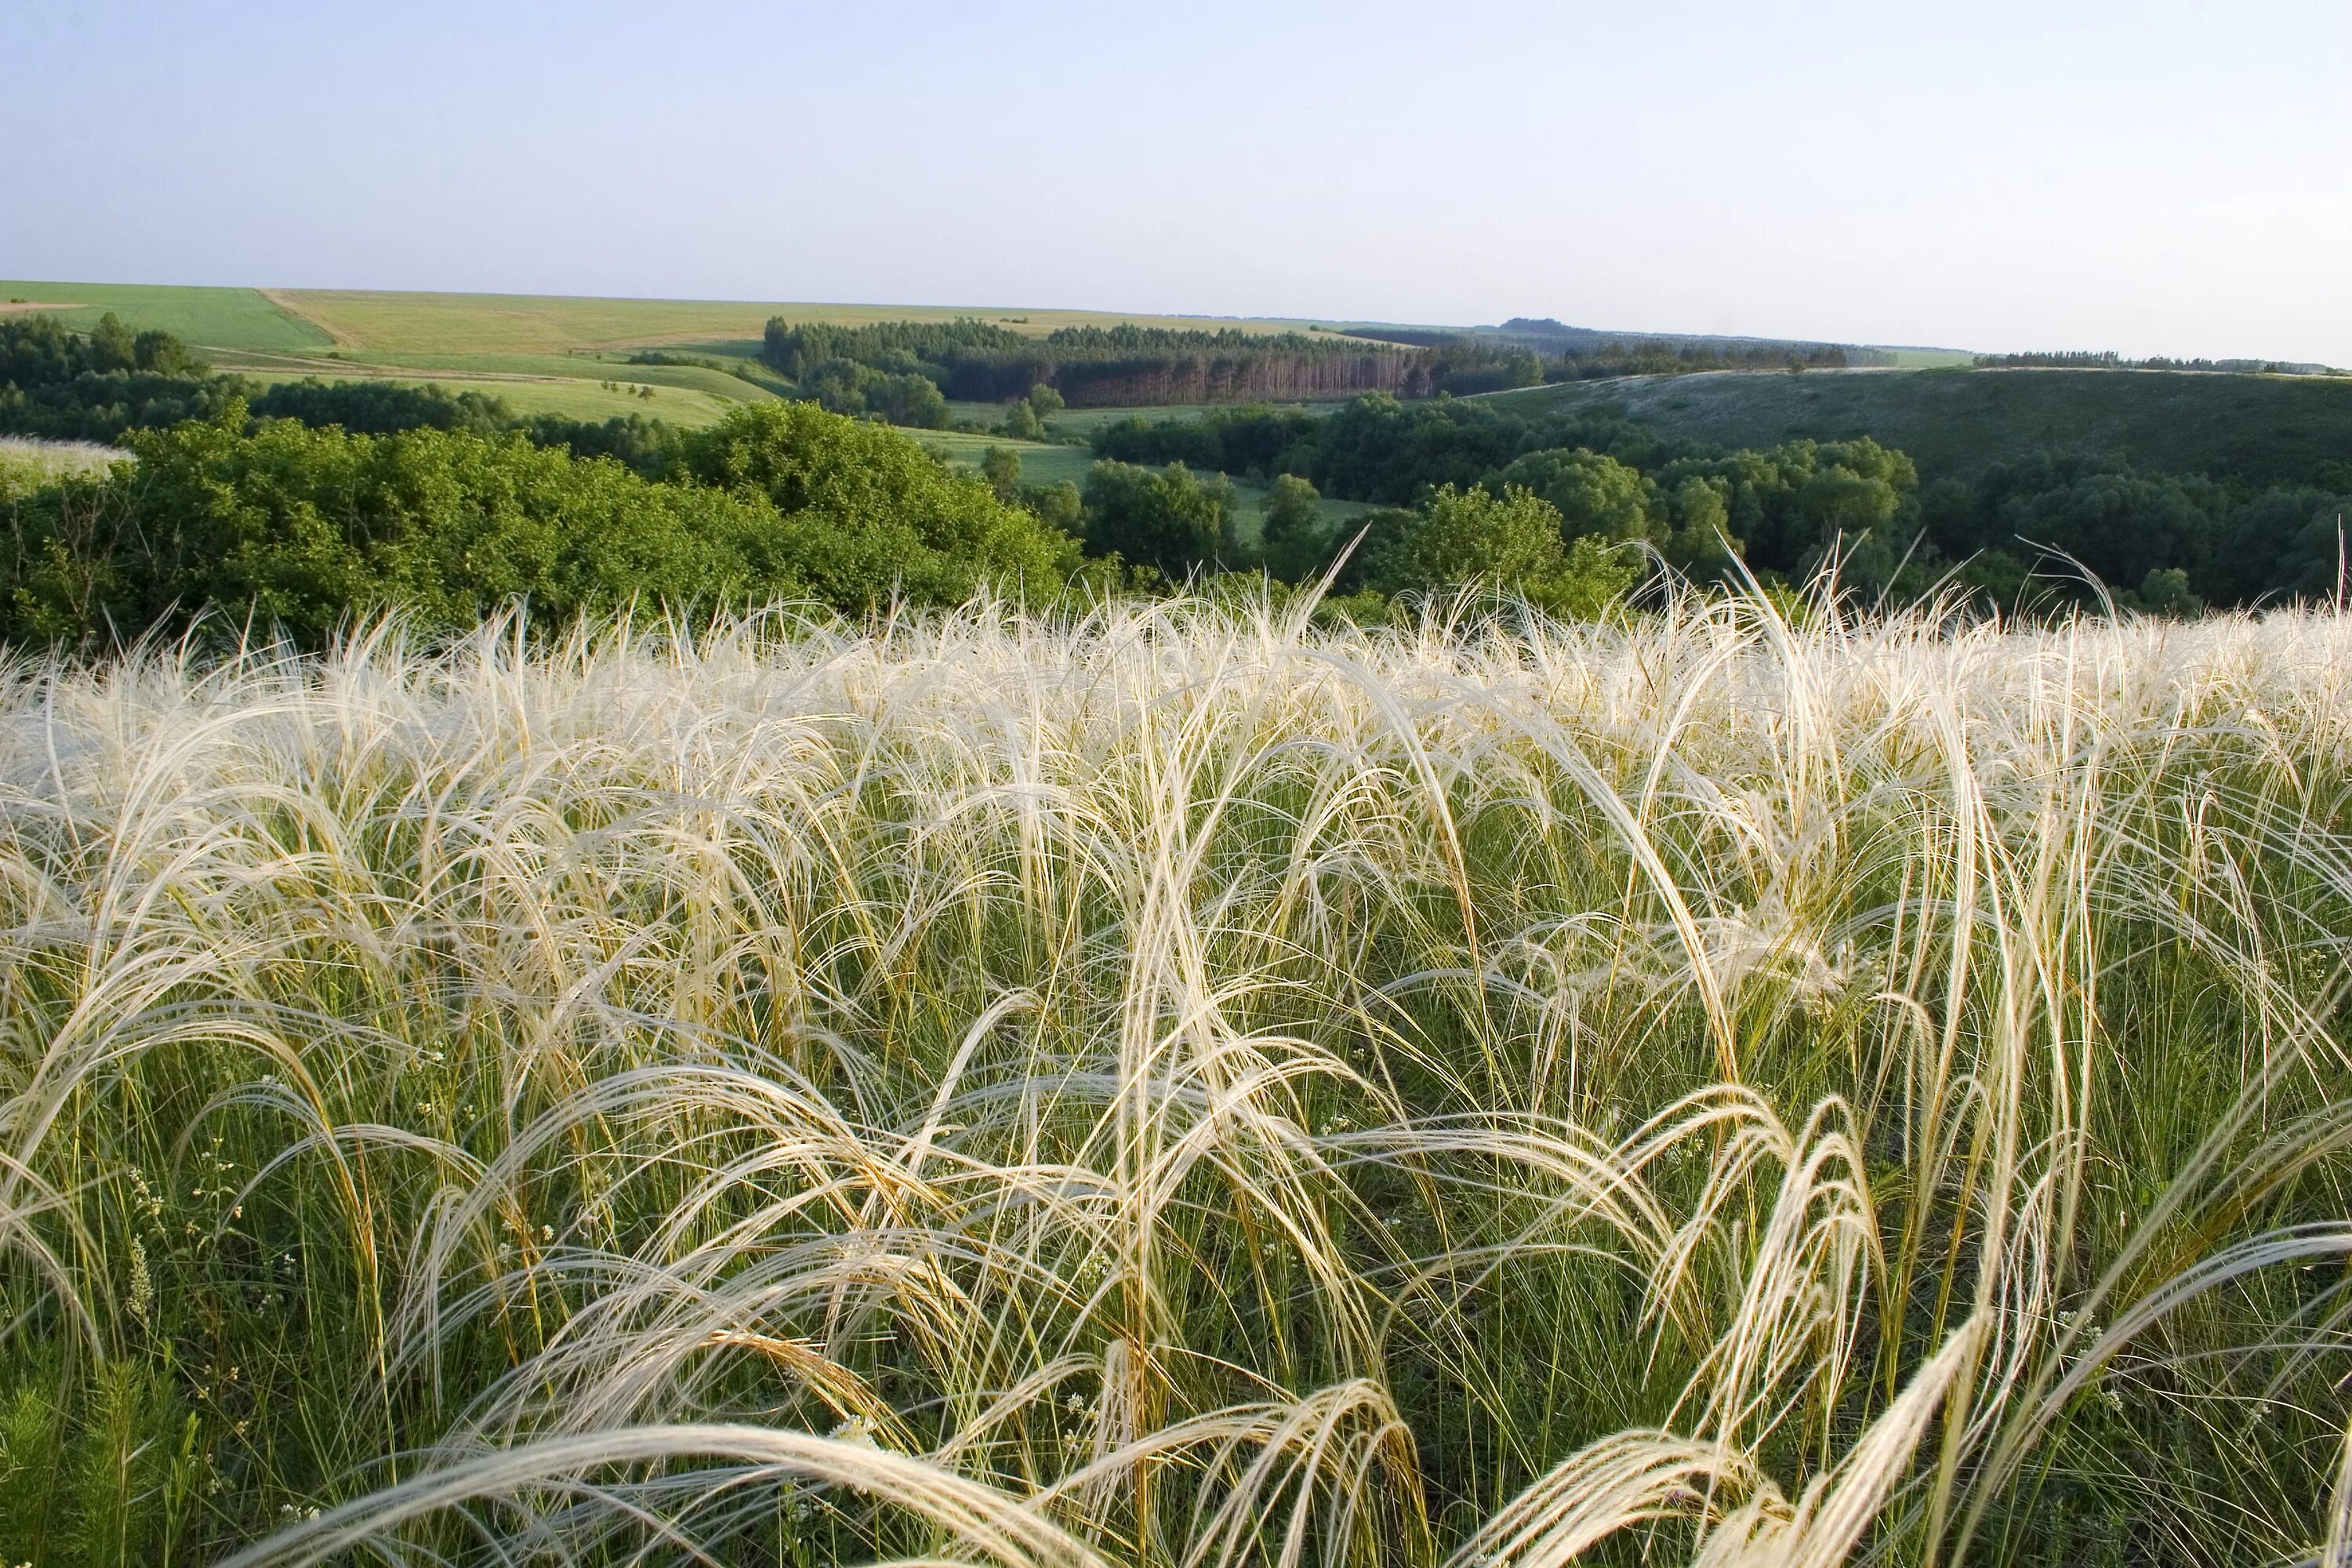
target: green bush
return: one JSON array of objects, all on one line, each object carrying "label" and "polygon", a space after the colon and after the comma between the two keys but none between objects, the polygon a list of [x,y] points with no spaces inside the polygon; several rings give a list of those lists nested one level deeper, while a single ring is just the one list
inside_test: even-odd
[{"label": "green bush", "polygon": [[1129,562],[1150,566],[1171,578],[1179,578],[1231,554],[1234,489],[1222,474],[1203,482],[1179,462],[1156,471],[1124,463],[1106,461],[1092,466],[1085,489],[1087,542],[1096,553],[1115,553]]},{"label": "green bush", "polygon": [[245,406],[235,402],[218,417],[133,435],[136,467],[49,486],[7,506],[2,631],[16,642],[70,642],[181,624],[207,605],[240,625],[251,617],[315,647],[352,616],[397,606],[429,629],[460,629],[514,598],[551,620],[611,612],[635,600],[684,610],[807,597],[857,614],[898,598],[922,605],[957,603],[982,589],[1056,592],[1078,563],[1076,544],[974,479],[950,473],[904,436],[798,404],[744,408],[683,444],[680,482],[652,481],[614,459],[578,458],[521,438],[425,428],[378,437],[272,420],[247,433]]}]

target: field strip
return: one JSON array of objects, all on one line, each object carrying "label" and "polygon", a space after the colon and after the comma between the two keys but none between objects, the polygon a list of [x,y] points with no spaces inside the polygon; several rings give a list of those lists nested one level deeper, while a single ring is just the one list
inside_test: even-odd
[{"label": "field strip", "polygon": [[12,300],[0,303],[0,315],[47,310],[70,310],[81,308],[78,303],[68,301],[48,301]]},{"label": "field strip", "polygon": [[337,330],[325,321],[302,309],[294,301],[290,290],[264,288],[256,290],[266,301],[285,313],[309,324],[324,333],[340,348],[362,346],[360,342]]},{"label": "field strip", "polygon": [[267,362],[225,365],[230,371],[304,370],[341,379],[373,379],[435,382],[481,381],[562,385],[576,382],[626,381],[635,384],[643,379],[618,374],[600,377],[562,375],[551,374],[468,369],[430,369],[246,350],[224,351],[242,362]]}]

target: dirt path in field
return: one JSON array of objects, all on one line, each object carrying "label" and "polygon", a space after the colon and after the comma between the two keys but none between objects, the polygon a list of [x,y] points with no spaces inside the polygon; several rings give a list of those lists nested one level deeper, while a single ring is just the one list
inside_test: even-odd
[{"label": "dirt path in field", "polygon": [[73,302],[16,300],[0,301],[0,315],[44,310],[68,310],[80,308]]},{"label": "dirt path in field", "polygon": [[300,321],[307,322],[328,335],[337,348],[354,348],[362,346],[358,340],[338,331],[326,321],[305,310],[296,303],[288,290],[273,289],[257,289],[257,292],[274,307]]}]

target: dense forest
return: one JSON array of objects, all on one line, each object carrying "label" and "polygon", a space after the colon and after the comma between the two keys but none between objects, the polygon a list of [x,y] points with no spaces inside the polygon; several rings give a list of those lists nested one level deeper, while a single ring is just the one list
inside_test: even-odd
[{"label": "dense forest", "polygon": [[[1611,411],[1531,418],[1483,403],[1442,399],[1412,405],[1373,395],[1327,416],[1276,408],[1220,409],[1198,419],[1122,420],[1095,437],[1098,456],[1129,464],[1179,464],[1247,476],[1296,475],[1332,497],[1411,509],[1448,487],[1501,492],[1521,484],[1558,508],[1569,539],[1592,534],[1644,545],[1678,569],[1704,577],[1730,571],[1733,553],[1749,571],[1798,582],[1835,555],[1850,588],[1906,598],[1953,586],[2003,607],[2095,603],[2102,590],[2122,590],[2127,605],[2174,611],[2336,594],[2340,519],[2352,516],[2352,461],[2327,462],[2262,483],[2238,478],[2147,473],[2112,454],[2033,451],[1924,485],[1910,458],[1872,441],[1790,441],[1765,449],[1735,449],[1667,437]],[[1369,540],[1393,521],[1376,512]]]},{"label": "dense forest", "polygon": [[1835,344],[1734,339],[1678,339],[1614,335],[1516,318],[1501,329],[1466,332],[1404,328],[1354,328],[1347,335],[1415,347],[1430,354],[1429,390],[1463,395],[1569,382],[1728,370],[1832,369],[1888,362],[1884,353]]},{"label": "dense forest", "polygon": [[883,387],[892,377],[928,381],[948,398],[982,403],[1023,397],[1035,385],[1051,386],[1073,407],[1338,397],[1371,390],[1421,396],[1435,389],[1433,355],[1405,347],[1339,336],[1116,326],[1064,328],[1036,338],[971,319],[945,322],[887,322],[852,328],[774,319],[766,325],[765,363],[814,395],[827,384]]},{"label": "dense forest", "polygon": [[1018,399],[1042,384],[1075,407],[1330,399],[1377,391],[1408,398],[1503,391],[1559,382],[1726,369],[1841,368],[1867,360],[1870,353],[1833,344],[1616,337],[1566,329],[1547,336],[1539,323],[1517,322],[1517,331],[1468,332],[1366,327],[1331,333],[1255,334],[1229,328],[1213,331],[1121,326],[1066,328],[1038,338],[976,320],[880,322],[855,328],[778,320],[767,324],[762,359],[803,393],[839,413],[880,412],[895,424],[945,425],[945,399],[982,402]]}]

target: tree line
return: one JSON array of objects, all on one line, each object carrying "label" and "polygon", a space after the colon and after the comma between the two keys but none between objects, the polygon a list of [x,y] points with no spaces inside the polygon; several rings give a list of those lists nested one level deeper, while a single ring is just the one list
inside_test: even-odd
[{"label": "tree line", "polygon": [[[1737,449],[1668,437],[1614,410],[1532,417],[1485,403],[1442,399],[1416,404],[1369,395],[1328,416],[1271,407],[1221,409],[1197,419],[1124,420],[1097,433],[1094,449],[1107,461],[1171,464],[1262,478],[1286,473],[1328,495],[1411,511],[1444,491],[1525,489],[1559,510],[1567,542],[1589,535],[1640,547],[1647,558],[1704,581],[1748,571],[1769,581],[1800,582],[1833,559],[1850,589],[1899,599],[1953,590],[2005,609],[2095,605],[2105,593],[2125,606],[2179,612],[2337,595],[2342,520],[2352,519],[2352,460],[2268,479],[2149,473],[2109,453],[2026,452],[1968,476],[1943,476],[1925,485],[1909,457],[1868,439]],[[1291,563],[1295,574],[1318,572],[1347,542],[1332,531]],[[1368,522],[1367,546],[1403,521],[1377,511]],[[1353,563],[1341,572],[1342,586],[1363,580]]]},{"label": "tree line", "polygon": [[[1430,355],[1426,381],[1428,392],[1466,395],[1539,385],[1647,374],[1677,374],[1713,371],[1841,368],[1872,360],[1869,353],[1834,344],[1712,339],[1629,338],[1562,328],[1559,337],[1507,328],[1496,331],[1465,332],[1402,328],[1350,328],[1346,335],[1412,346]],[[1515,319],[1512,326],[1528,326],[1522,319]]]},{"label": "tree line", "polygon": [[811,395],[845,413],[849,394],[921,398],[910,386],[889,392],[893,384],[926,380],[945,398],[987,403],[1026,396],[1034,385],[1053,387],[1072,407],[1332,397],[1378,390],[1419,396],[1433,390],[1431,354],[1400,345],[1303,333],[1259,334],[1234,329],[1165,329],[1133,325],[1065,327],[1036,338],[971,318],[945,322],[888,321],[852,327],[776,319],[764,331],[763,359]]},{"label": "tree line", "polygon": [[2114,351],[2074,351],[2071,352],[2035,352],[1975,355],[1973,363],[1976,368],[2046,368],[2134,370],[2295,375],[2341,375],[2348,373],[2319,363],[2233,358],[2213,359],[2178,359],[2162,356],[2129,359]]}]

